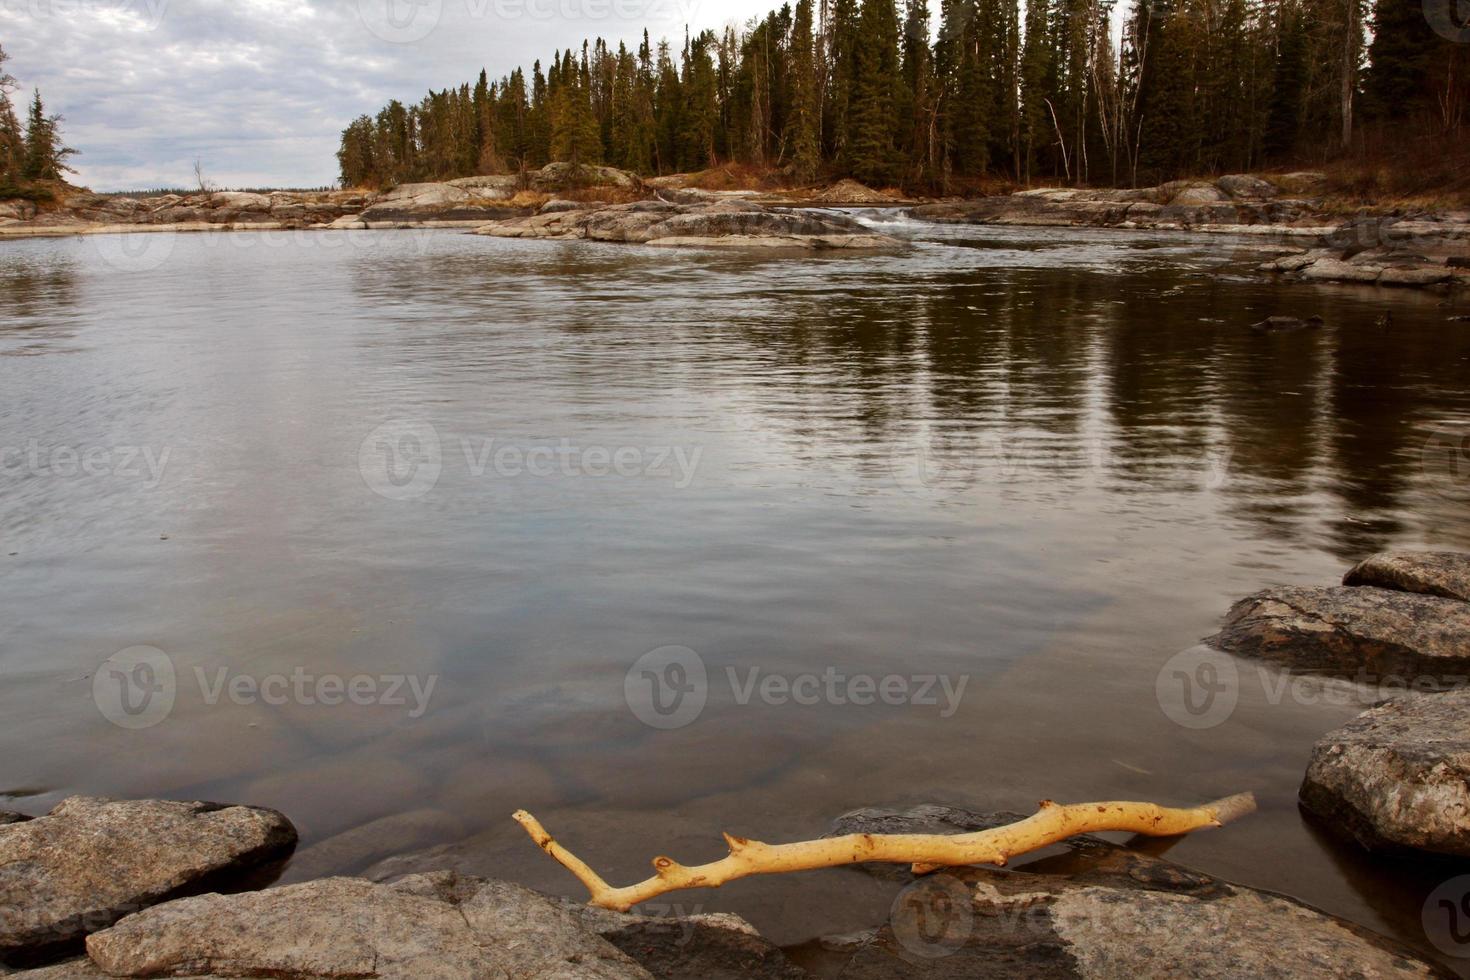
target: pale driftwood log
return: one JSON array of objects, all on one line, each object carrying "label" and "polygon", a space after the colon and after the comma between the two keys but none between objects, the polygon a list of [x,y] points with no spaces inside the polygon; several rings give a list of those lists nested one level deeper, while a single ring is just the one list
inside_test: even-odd
[{"label": "pale driftwood log", "polygon": [[715,887],[746,876],[826,868],[865,862],[904,863],[920,874],[946,867],[982,864],[1004,865],[1008,859],[1079,834],[1114,830],[1150,836],[1174,836],[1204,828],[1217,827],[1255,810],[1254,795],[1245,792],[1194,808],[1170,808],[1142,802],[1101,802],[1064,805],[1042,800],[1038,813],[1010,825],[966,834],[859,834],[774,845],[724,834],[730,853],[718,861],[689,868],[664,855],[653,859],[654,876],[631,886],[610,887],[596,872],[556,841],[531,814],[521,809],[512,815],[542,849],[574,874],[590,891],[590,905],[621,911],[670,891],[699,887]]}]

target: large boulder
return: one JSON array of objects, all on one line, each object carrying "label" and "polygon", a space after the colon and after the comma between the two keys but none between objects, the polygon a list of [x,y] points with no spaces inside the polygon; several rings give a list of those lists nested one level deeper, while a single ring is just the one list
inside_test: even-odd
[{"label": "large boulder", "polygon": [[215,973],[233,976],[268,976],[307,980],[332,978],[515,977],[530,980],[648,980],[653,975],[613,945],[585,928],[572,909],[515,884],[436,872],[381,885],[357,878],[330,878],[243,895],[203,895],[148,909],[88,938],[87,949],[92,961],[107,974],[124,977],[176,976]]},{"label": "large boulder", "polygon": [[1391,551],[1373,555],[1359,563],[1344,576],[1343,584],[1349,586],[1370,586],[1440,597],[1470,601],[1470,554],[1457,552]]},{"label": "large boulder", "polygon": [[48,955],[136,911],[195,889],[226,886],[291,851],[296,842],[296,830],[282,814],[267,809],[196,802],[124,801],[73,796],[41,818],[0,826],[0,961],[25,961]]},{"label": "large boulder", "polygon": [[211,207],[227,209],[240,212],[257,212],[264,213],[272,210],[272,201],[271,196],[265,194],[242,192],[219,192],[211,195],[209,201]]},{"label": "large boulder", "polygon": [[1463,685],[1470,676],[1470,604],[1455,600],[1364,586],[1278,587],[1264,590],[1240,600],[1230,610],[1219,632],[1204,641],[1212,647],[1238,655],[1260,658],[1290,668],[1336,675],[1368,683],[1439,688]]},{"label": "large boulder", "polygon": [[769,209],[753,203],[727,201],[697,204],[679,204],[663,201],[642,201],[584,210],[561,211],[495,222],[477,229],[477,234],[514,238],[585,239],[659,246],[821,248],[890,248],[902,245],[897,239],[873,233],[854,219],[841,215]]},{"label": "large boulder", "polygon": [[577,165],[567,162],[552,162],[530,175],[531,189],[545,193],[556,193],[575,188],[598,186],[614,187],[626,190],[636,190],[642,183],[634,173],[611,167],[586,164]]},{"label": "large boulder", "polygon": [[[1394,941],[1285,897],[1252,889],[1095,839],[1072,842],[1071,854],[1055,859],[1067,873],[1050,873],[1051,862],[1044,859],[1012,871],[984,868],[947,869],[914,881],[897,897],[889,923],[878,929],[821,940],[803,962],[814,974],[840,976],[845,980],[890,980],[894,978],[1121,978],[1166,976],[1214,978],[1328,976],[1377,977],[1439,977],[1447,974]],[[906,825],[901,813],[891,813],[878,825],[891,832],[922,831],[935,824],[932,811]],[[942,808],[941,824],[976,827],[994,823],[1001,815],[978,814],[957,818],[955,808]]]},{"label": "large boulder", "polygon": [[1278,194],[1278,188],[1269,181],[1251,174],[1233,174],[1219,177],[1214,184],[1226,194],[1235,199],[1258,200],[1273,198]]},{"label": "large boulder", "polygon": [[1331,827],[1373,849],[1410,849],[1470,857],[1470,696],[1470,689],[1436,694],[1411,695],[1380,704],[1317,742],[1299,795],[1304,808],[1324,819]]},{"label": "large boulder", "polygon": [[473,186],[458,186],[448,183],[415,183],[399,185],[380,195],[357,216],[361,221],[377,224],[490,220],[526,213],[521,209],[508,208],[502,201],[504,195],[493,189],[482,194]]},{"label": "large boulder", "polygon": [[1160,186],[1162,203],[1177,205],[1203,205],[1221,203],[1229,200],[1228,195],[1213,184],[1201,181],[1177,181]]}]

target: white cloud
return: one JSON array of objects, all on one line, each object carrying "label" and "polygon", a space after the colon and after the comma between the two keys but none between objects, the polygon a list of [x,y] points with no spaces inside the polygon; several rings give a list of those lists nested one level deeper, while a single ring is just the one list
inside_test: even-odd
[{"label": "white cloud", "polygon": [[334,180],[339,131],[355,116],[376,110],[391,97],[414,102],[430,89],[472,81],[483,66],[495,77],[589,37],[634,43],[646,25],[652,36],[681,40],[686,22],[697,30],[764,13],[775,0],[0,0],[0,44],[12,58],[8,68],[26,88],[39,86],[50,110],[64,113],[66,140],[81,153],[73,159],[80,182],[99,190],[187,186],[195,158],[203,160],[208,178],[219,185],[317,186]]}]

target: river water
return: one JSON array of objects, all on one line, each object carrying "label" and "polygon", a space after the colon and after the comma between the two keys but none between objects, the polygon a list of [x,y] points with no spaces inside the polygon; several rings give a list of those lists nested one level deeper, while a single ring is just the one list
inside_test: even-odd
[{"label": "river water", "polygon": [[[242,801],[281,808],[303,833],[288,879],[362,868],[388,852],[450,844],[435,860],[574,896],[579,886],[527,840],[508,814],[522,806],[613,881],[643,877],[656,853],[691,862],[721,855],[720,830],[774,841],[815,836],[849,808],[934,801],[1029,812],[1036,800],[1143,799],[1186,805],[1252,789],[1262,811],[1235,826],[1178,841],[1169,857],[1250,885],[1279,890],[1421,946],[1420,904],[1452,870],[1373,858],[1324,836],[1296,810],[1295,793],[1314,739],[1357,713],[1370,693],[1298,684],[1240,661],[1228,709],[1180,723],[1166,662],[1211,632],[1234,598],[1274,583],[1329,584],[1360,557],[1387,546],[1470,548],[1470,477],[1457,441],[1470,421],[1470,328],[1438,294],[1261,282],[1253,243],[1165,234],[939,227],[869,211],[866,220],[916,241],[904,254],[772,256],[479,238],[452,231],[121,236],[13,242],[0,247],[0,595],[0,805],[38,814],[71,793]],[[895,886],[832,870],[669,896],[685,909],[737,911],[783,944],[883,922]],[[1270,314],[1322,315],[1322,329],[1266,335],[1247,326]],[[349,846],[312,847],[353,827],[393,816]]]}]

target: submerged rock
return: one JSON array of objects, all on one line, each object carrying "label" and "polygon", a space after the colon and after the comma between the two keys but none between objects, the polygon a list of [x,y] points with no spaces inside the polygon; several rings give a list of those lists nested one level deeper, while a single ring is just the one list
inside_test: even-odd
[{"label": "submerged rock", "polygon": [[1412,849],[1470,857],[1470,690],[1435,694],[1413,695],[1380,704],[1317,742],[1299,795],[1304,808],[1325,820],[1334,829],[1372,849]]},{"label": "submerged rock", "polygon": [[1264,331],[1280,331],[1322,327],[1324,320],[1319,316],[1314,316],[1303,318],[1292,316],[1274,315],[1252,324],[1253,329]]},{"label": "submerged rock", "polygon": [[196,802],[124,801],[74,797],[61,802],[46,816],[0,827],[0,960],[18,961],[49,954],[129,914],[195,888],[220,886],[290,852],[296,842],[296,830],[282,814],[267,809]]},{"label": "submerged rock", "polygon": [[1345,575],[1342,583],[1347,586],[1372,586],[1439,597],[1470,601],[1470,554],[1456,552],[1394,551],[1373,555],[1358,564]]},{"label": "submerged rock", "polygon": [[775,210],[747,202],[722,201],[713,203],[679,204],[662,201],[642,201],[606,207],[556,212],[494,222],[475,230],[477,234],[509,238],[582,239],[664,246],[709,247],[772,247],[814,249],[860,248],[891,248],[903,245],[898,239],[873,233],[854,219],[841,215]]},{"label": "submerged rock", "polygon": [[1455,600],[1364,586],[1323,588],[1281,587],[1264,590],[1240,600],[1230,610],[1220,631],[1203,642],[1226,652],[1268,660],[1287,667],[1337,675],[1369,683],[1425,686],[1431,688],[1463,685],[1470,676],[1470,604]]},{"label": "submerged rock", "polygon": [[708,980],[800,980],[808,975],[793,965],[779,948],[760,935],[754,927],[738,916],[727,913],[700,914],[685,916],[653,916],[617,912],[584,905],[573,909],[586,928],[612,943],[656,977]]},{"label": "submerged rock", "polygon": [[[792,955],[815,973],[851,980],[888,980],[892,978],[1113,978],[1167,976],[1222,978],[1324,976],[1387,977],[1439,977],[1447,974],[1394,941],[1285,897],[1255,890],[1098,840],[1090,840],[1063,856],[1037,860],[1012,871],[983,868],[948,869],[913,881],[896,899],[889,923],[878,929],[818,941]],[[924,832],[934,825],[932,808],[915,808],[913,823],[905,824],[902,812],[890,811],[879,825],[889,832]],[[946,807],[940,823],[979,826],[1001,822],[1002,814],[970,814]]]}]

